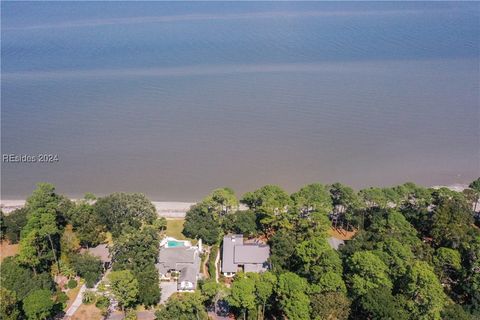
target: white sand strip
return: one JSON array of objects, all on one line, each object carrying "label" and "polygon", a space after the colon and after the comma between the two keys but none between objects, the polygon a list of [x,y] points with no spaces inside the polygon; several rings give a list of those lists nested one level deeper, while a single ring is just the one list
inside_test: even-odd
[{"label": "white sand strip", "polygon": [[[196,203],[190,202],[174,202],[156,201],[152,201],[152,203],[155,207],[159,216],[171,218],[183,218],[191,206]],[[5,200],[1,199],[0,202],[0,207],[4,213],[9,213],[19,208],[22,208],[25,204],[25,200]],[[71,199],[74,201],[76,199]]]}]

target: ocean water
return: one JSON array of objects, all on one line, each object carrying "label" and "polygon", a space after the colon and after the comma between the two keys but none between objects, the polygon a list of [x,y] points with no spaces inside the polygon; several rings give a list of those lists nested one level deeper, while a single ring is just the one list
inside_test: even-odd
[{"label": "ocean water", "polygon": [[480,175],[479,36],[480,4],[463,2],[415,3],[212,2],[202,3],[140,2],[1,2],[1,138],[2,154],[56,154],[56,162],[13,163],[1,162],[1,195],[3,199],[23,198],[31,192],[38,181],[52,181],[60,192],[75,197],[89,191],[101,195],[116,191],[143,192],[155,200],[198,200],[215,187],[230,186],[240,194],[268,183],[279,184],[291,193],[305,183],[340,181],[358,188],[373,185],[390,185],[411,181],[426,185],[468,183]]}]

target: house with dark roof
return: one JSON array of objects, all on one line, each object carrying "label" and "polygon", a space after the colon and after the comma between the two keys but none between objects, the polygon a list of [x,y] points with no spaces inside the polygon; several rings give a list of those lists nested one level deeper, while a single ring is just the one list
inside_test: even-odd
[{"label": "house with dark roof", "polygon": [[238,271],[243,269],[244,272],[261,272],[266,271],[269,267],[268,259],[270,255],[270,246],[257,242],[248,243],[244,242],[243,235],[237,235],[227,235],[223,237],[222,260],[222,272],[225,277],[233,277]]},{"label": "house with dark roof", "polygon": [[161,247],[159,252],[158,261],[156,265],[161,280],[168,280],[177,279],[177,291],[194,291],[196,288],[200,270],[200,261],[201,245],[197,246],[189,246],[185,244],[185,245],[170,247],[167,245]]}]

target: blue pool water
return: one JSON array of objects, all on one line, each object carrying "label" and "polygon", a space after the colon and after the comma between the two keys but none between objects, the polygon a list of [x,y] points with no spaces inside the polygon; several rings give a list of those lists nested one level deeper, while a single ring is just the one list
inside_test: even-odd
[{"label": "blue pool water", "polygon": [[184,246],[184,242],[171,240],[167,242],[169,248],[170,247],[177,247]]}]

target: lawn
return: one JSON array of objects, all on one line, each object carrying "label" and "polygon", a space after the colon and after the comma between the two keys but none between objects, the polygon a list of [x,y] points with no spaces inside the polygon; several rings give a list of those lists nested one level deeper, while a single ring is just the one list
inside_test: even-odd
[{"label": "lawn", "polygon": [[101,314],[101,311],[93,304],[88,305],[82,304],[71,318],[73,320],[100,320],[104,318]]},{"label": "lawn", "polygon": [[179,240],[184,240],[188,239],[182,234],[183,227],[185,220],[183,219],[167,219],[167,224],[166,235],[169,236],[173,237]]},{"label": "lawn", "polygon": [[6,241],[1,241],[0,244],[0,261],[9,256],[13,256],[17,254],[19,250],[19,244],[10,244]]}]

